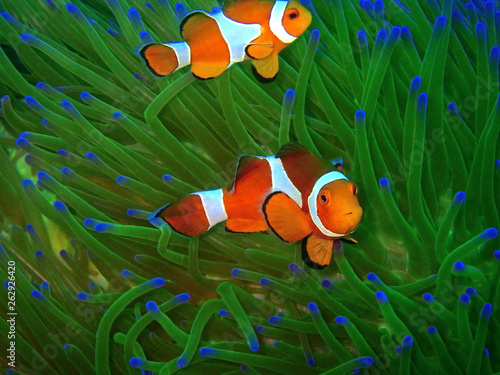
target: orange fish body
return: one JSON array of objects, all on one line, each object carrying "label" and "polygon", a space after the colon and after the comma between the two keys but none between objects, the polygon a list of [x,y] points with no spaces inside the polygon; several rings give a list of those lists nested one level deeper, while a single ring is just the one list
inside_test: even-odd
[{"label": "orange fish body", "polygon": [[278,53],[291,43],[306,30],[311,21],[311,13],[296,0],[233,0],[227,1],[223,9],[215,8],[210,12],[199,10],[188,13],[181,23],[180,29],[184,42],[168,43],[154,43],[143,46],[140,53],[153,73],[159,76],[165,76],[191,63],[192,74],[201,79],[213,78],[221,74],[231,65],[251,58],[254,72],[259,80],[267,82],[275,78],[279,70]]},{"label": "orange fish body", "polygon": [[362,215],[362,210],[356,197],[357,189],[354,183],[348,180],[339,167],[319,158],[301,146],[294,144],[287,144],[276,155],[268,157],[250,156],[246,155],[240,156],[234,180],[229,186],[221,189],[193,193],[175,202],[166,205],[150,215],[150,220],[161,218],[180,234],[192,237],[201,235],[219,222],[226,221],[226,230],[239,233],[252,233],[272,230],[278,237],[287,242],[303,241],[303,258],[307,265],[316,268],[321,268],[329,264],[333,247],[333,241],[347,236],[357,228]]}]

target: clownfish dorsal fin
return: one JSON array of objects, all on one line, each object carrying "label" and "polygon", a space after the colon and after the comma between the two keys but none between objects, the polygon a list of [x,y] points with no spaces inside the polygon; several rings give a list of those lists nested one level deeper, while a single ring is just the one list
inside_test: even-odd
[{"label": "clownfish dorsal fin", "polygon": [[[239,3],[250,2],[255,2],[256,0],[224,0],[222,7],[223,10],[227,9]],[[258,0],[259,1],[263,1],[274,2],[273,0]]]},{"label": "clownfish dorsal fin", "polygon": [[266,165],[267,161],[263,158],[258,157],[250,155],[239,155],[236,168],[234,180],[230,183],[228,187],[228,191],[232,191],[236,189],[238,183],[241,178],[253,170],[262,166],[262,164]]},{"label": "clownfish dorsal fin", "polygon": [[297,143],[293,142],[289,142],[281,147],[275,156],[278,158],[282,159],[291,156],[295,156],[312,155],[312,153],[303,146]]},{"label": "clownfish dorsal fin", "polygon": [[179,27],[182,38],[187,41],[200,29],[204,27],[206,22],[215,22],[205,11],[201,10],[196,10],[191,12],[190,12],[185,16],[181,22]]},{"label": "clownfish dorsal fin", "polygon": [[337,170],[343,173],[343,165],[344,167],[343,159],[341,156],[340,158],[332,160],[332,164],[334,165]]},{"label": "clownfish dorsal fin", "polygon": [[318,237],[314,235],[311,235],[304,239],[302,243],[302,257],[305,264],[311,268],[316,269],[322,269],[327,266],[330,262],[332,254],[334,241],[330,239],[323,239]]},{"label": "clownfish dorsal fin", "polygon": [[274,81],[279,71],[279,61],[277,53],[271,53],[268,57],[258,60],[252,59],[252,70],[255,76],[260,82],[264,83],[268,83]]},{"label": "clownfish dorsal fin", "polygon": [[287,242],[295,242],[300,240],[307,236],[311,233],[311,228],[307,216],[297,204],[286,194],[282,192],[274,192],[268,196],[263,205],[263,210],[267,224],[278,237]]},{"label": "clownfish dorsal fin", "polygon": [[[191,56],[191,72],[196,78],[205,80],[220,76],[226,69],[230,61],[230,54],[218,23],[211,13],[200,10],[196,10],[187,14],[180,24],[180,34],[192,50]],[[205,39],[208,34],[211,40],[212,45],[208,46],[200,45],[200,41]],[[210,50],[210,55],[205,52],[208,47]]]}]

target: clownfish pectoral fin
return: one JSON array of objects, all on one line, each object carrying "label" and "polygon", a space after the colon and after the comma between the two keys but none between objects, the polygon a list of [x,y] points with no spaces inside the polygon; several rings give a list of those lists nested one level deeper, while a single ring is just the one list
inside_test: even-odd
[{"label": "clownfish pectoral fin", "polygon": [[345,236],[341,239],[355,244],[358,244],[358,241],[352,237],[350,236]]},{"label": "clownfish pectoral fin", "polygon": [[167,44],[153,43],[144,46],[139,52],[142,58],[145,60],[146,64],[153,74],[162,77],[169,75],[179,67],[178,56],[173,45],[177,44],[172,42],[172,45]]},{"label": "clownfish pectoral fin", "polygon": [[206,216],[202,201],[199,195],[189,195],[181,199],[168,205],[157,211],[155,216],[160,218],[170,225],[173,230],[183,235],[190,237],[196,237],[202,234],[209,229],[209,223]]},{"label": "clownfish pectoral fin", "polygon": [[236,218],[234,219],[228,219],[225,226],[227,231],[237,233],[249,233],[264,232],[268,230],[268,226],[264,220],[259,221],[253,220],[249,220]]},{"label": "clownfish pectoral fin", "polygon": [[245,48],[245,52],[248,57],[255,60],[259,60],[264,59],[271,55],[272,51],[273,53],[274,48],[272,44],[264,44],[252,43]]},{"label": "clownfish pectoral fin", "polygon": [[279,61],[277,53],[273,53],[265,58],[258,60],[252,60],[252,68],[254,74],[259,81],[264,83],[268,83],[274,81],[279,71]]},{"label": "clownfish pectoral fin", "polygon": [[286,194],[282,192],[274,192],[268,196],[263,205],[263,211],[268,225],[276,235],[286,242],[295,242],[300,240],[307,236],[311,233],[311,228],[306,215],[298,205]]},{"label": "clownfish pectoral fin", "polygon": [[321,269],[329,265],[331,259],[334,241],[330,239],[324,239],[311,235],[303,240],[302,245],[302,257],[305,264],[311,268],[316,269]]}]

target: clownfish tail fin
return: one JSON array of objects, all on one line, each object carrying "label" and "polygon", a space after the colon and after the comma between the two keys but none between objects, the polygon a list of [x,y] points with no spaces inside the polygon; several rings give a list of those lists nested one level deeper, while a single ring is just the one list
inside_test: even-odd
[{"label": "clownfish tail fin", "polygon": [[166,205],[151,214],[151,219],[160,218],[166,222],[175,231],[183,235],[190,237],[196,237],[204,233],[213,226],[218,223],[227,219],[223,197],[225,192],[221,189],[204,191],[191,194],[175,202]]},{"label": "clownfish tail fin", "polygon": [[139,52],[142,58],[145,60],[146,64],[153,74],[162,77],[166,76],[179,69],[190,64],[191,62],[191,53],[189,45],[185,42],[178,42],[174,43],[153,43],[143,46]]}]

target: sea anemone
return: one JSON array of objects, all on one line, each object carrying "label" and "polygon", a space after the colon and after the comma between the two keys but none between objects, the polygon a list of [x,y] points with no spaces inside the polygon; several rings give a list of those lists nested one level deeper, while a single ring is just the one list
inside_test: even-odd
[{"label": "sea anemone", "polygon": [[[274,83],[262,84],[254,79],[248,63],[236,64],[215,80],[197,81],[186,68],[162,80],[151,75],[136,50],[144,43],[179,40],[178,24],[188,10],[218,6],[217,1],[191,0],[175,4],[166,0],[147,2],[132,0],[35,0],[0,0],[0,90],[2,94],[0,118],[0,270],[6,288],[0,310],[9,348],[0,361],[9,374],[209,374],[269,374],[420,373],[487,374],[500,371],[500,280],[499,221],[500,187],[499,135],[500,125],[499,74],[500,9],[495,1],[408,0],[405,5],[397,1],[302,1],[314,15],[310,30],[280,54],[280,73]],[[343,157],[348,175],[358,184],[364,217],[354,236],[359,244],[335,242],[333,264],[322,270],[311,270],[302,264],[300,244],[288,245],[269,234],[232,234],[219,225],[199,238],[187,239],[172,232],[166,224],[146,221],[149,212],[190,192],[223,187],[232,177],[238,154],[270,155],[291,140],[328,159]]]}]

